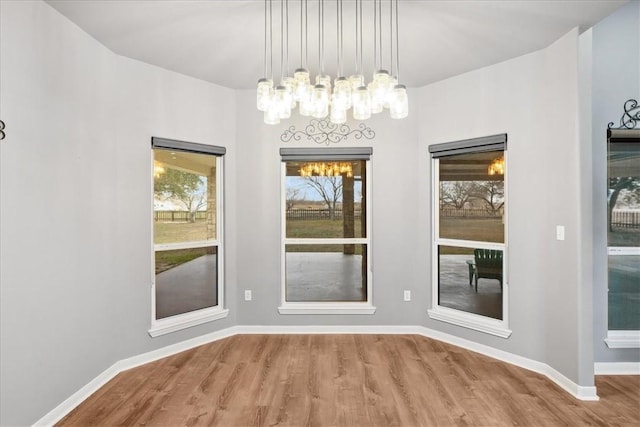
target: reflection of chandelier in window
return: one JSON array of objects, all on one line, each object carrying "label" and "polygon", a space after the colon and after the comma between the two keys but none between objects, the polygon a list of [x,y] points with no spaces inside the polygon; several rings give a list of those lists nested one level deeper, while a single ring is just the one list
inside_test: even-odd
[{"label": "reflection of chandelier in window", "polygon": [[159,161],[154,161],[154,176],[155,178],[159,178],[165,171],[165,168],[162,163],[158,162]]},{"label": "reflection of chandelier in window", "polygon": [[488,168],[488,175],[504,175],[505,167],[504,156],[500,156],[499,158],[494,159]]},{"label": "reflection of chandelier in window", "polygon": [[302,164],[299,171],[301,177],[320,176],[339,176],[345,173],[347,177],[353,177],[353,171],[352,164],[348,162],[331,162],[327,163],[321,162],[315,162],[311,163]]}]

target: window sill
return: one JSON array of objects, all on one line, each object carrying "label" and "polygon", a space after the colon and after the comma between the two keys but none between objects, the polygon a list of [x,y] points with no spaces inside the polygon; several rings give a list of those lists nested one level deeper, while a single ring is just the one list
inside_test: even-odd
[{"label": "window sill", "polygon": [[632,331],[615,330],[615,331],[609,330],[607,337],[604,341],[609,348],[640,348],[640,331],[636,330]]},{"label": "window sill", "polygon": [[432,319],[441,321],[496,336],[507,339],[512,334],[511,330],[505,327],[504,322],[496,319],[488,318],[481,316],[440,307],[428,310],[428,316]]},{"label": "window sill", "polygon": [[152,327],[147,331],[151,337],[156,337],[198,325],[212,321],[218,320],[227,317],[229,313],[229,309],[223,309],[215,307],[215,308],[207,309],[181,315],[174,316],[158,321],[152,322]]},{"label": "window sill", "polygon": [[377,308],[368,303],[337,303],[332,302],[328,303],[286,303],[279,307],[278,308],[279,313],[287,315],[292,314],[364,314],[369,315],[375,313],[376,309]]}]

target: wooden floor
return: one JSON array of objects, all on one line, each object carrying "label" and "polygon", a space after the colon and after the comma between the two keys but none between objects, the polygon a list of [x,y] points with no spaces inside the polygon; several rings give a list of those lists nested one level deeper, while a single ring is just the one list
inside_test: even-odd
[{"label": "wooden floor", "polygon": [[600,402],[587,402],[577,400],[541,375],[456,347],[416,335],[237,335],[172,356],[119,374],[62,420],[58,426],[190,426],[205,425],[228,426],[392,426],[498,426],[502,425],[537,426],[640,426],[640,376],[599,376],[596,381]]}]

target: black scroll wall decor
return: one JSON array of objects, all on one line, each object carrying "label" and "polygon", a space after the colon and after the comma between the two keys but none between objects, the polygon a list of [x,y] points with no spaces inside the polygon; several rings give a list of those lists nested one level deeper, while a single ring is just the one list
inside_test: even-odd
[{"label": "black scroll wall decor", "polygon": [[[617,129],[634,129],[640,122],[640,107],[637,100],[633,99],[628,99],[624,104],[624,112],[620,120],[620,125]],[[614,129],[614,122],[610,122],[608,125],[608,129]]]},{"label": "black scroll wall decor", "polygon": [[5,125],[4,123],[1,119],[0,122],[0,140],[3,140],[5,137],[5,131],[4,133]]},{"label": "black scroll wall decor", "polygon": [[320,144],[330,145],[332,143],[338,143],[345,140],[352,135],[357,139],[373,139],[375,136],[375,132],[363,123],[360,123],[357,129],[351,129],[347,124],[335,124],[325,119],[312,119],[309,124],[304,127],[304,130],[296,130],[295,126],[291,126],[283,132],[280,138],[282,142],[288,142],[292,140],[299,141],[304,137],[308,140]]}]

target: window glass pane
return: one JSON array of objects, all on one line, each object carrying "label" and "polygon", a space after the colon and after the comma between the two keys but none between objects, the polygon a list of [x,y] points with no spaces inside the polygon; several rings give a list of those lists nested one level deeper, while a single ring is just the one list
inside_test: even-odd
[{"label": "window glass pane", "polygon": [[640,142],[630,140],[608,143],[608,247],[624,248],[615,251],[620,253],[610,254],[608,258],[608,330],[640,330],[640,256],[636,248],[640,248]]},{"label": "window glass pane", "polygon": [[608,294],[609,320],[609,330],[640,330],[640,255],[609,255],[609,265],[608,282],[609,290]]},{"label": "window glass pane", "polygon": [[160,149],[154,149],[154,243],[159,244],[209,240],[216,239],[216,194],[217,190],[216,175],[216,156],[204,154],[190,153]]},{"label": "window glass pane", "polygon": [[366,238],[366,161],[345,161],[311,162],[286,162],[286,238]]},{"label": "window glass pane", "polygon": [[443,157],[439,159],[439,238],[504,243],[504,225],[503,221],[504,207],[504,172],[505,168],[503,151],[492,151],[490,152],[470,153]]},{"label": "window glass pane", "polygon": [[608,205],[609,209],[608,240],[609,246],[618,247],[640,247],[640,143],[609,143],[608,158]]},{"label": "window glass pane", "polygon": [[212,246],[202,248],[161,251],[155,251],[156,279],[155,283],[156,289],[156,318],[159,319],[217,305],[217,247]]},{"label": "window glass pane", "polygon": [[502,320],[502,308],[503,252],[499,250],[478,249],[438,245],[438,297],[440,306]]},{"label": "window glass pane", "polygon": [[286,300],[290,302],[341,301],[367,301],[367,264],[366,245],[285,245]]}]

